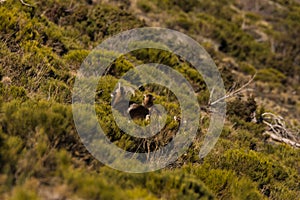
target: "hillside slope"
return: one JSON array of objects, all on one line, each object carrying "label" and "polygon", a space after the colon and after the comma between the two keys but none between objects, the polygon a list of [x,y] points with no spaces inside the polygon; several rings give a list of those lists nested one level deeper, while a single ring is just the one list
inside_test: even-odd
[{"label": "hillside slope", "polygon": [[[264,119],[264,113],[273,113],[280,122],[285,122],[283,138],[299,143],[300,131],[300,37],[300,5],[298,1],[269,0],[241,1],[237,0],[221,1],[184,0],[180,1],[171,0],[151,1],[141,0],[111,1],[89,0],[70,1],[56,0],[26,1],[28,5],[18,0],[0,1],[0,107],[0,199],[261,199],[297,199],[300,195],[300,150],[294,145],[276,141],[272,136],[275,132],[268,125]],[[211,55],[222,75],[227,92],[241,88],[256,73],[255,79],[246,87],[251,90],[227,99],[227,118],[222,134],[213,150],[204,159],[200,159],[198,154],[209,123],[209,111],[201,113],[200,126],[195,140],[187,152],[171,165],[156,172],[140,174],[131,174],[114,170],[105,166],[97,160],[87,151],[77,133],[73,120],[71,102],[72,91],[77,72],[82,62],[93,48],[109,37],[126,30],[146,26],[155,26],[168,28],[180,31],[190,36],[201,44]],[[114,61],[108,73],[99,83],[96,109],[99,122],[112,142],[121,148],[134,152],[148,152],[164,145],[174,136],[172,131],[178,127],[178,122],[173,121],[173,116],[180,114],[180,106],[171,91],[156,85],[149,85],[137,92],[133,100],[139,100],[146,91],[155,94],[156,102],[163,105],[169,111],[168,124],[162,132],[159,145],[155,139],[147,141],[130,137],[119,129],[113,118],[110,108],[110,94],[118,80],[128,70],[141,63],[158,62],[169,66],[183,74],[190,83],[197,94],[199,104],[206,109],[208,103],[209,95],[203,79],[189,63],[176,56],[163,51],[147,49],[130,53]]]}]

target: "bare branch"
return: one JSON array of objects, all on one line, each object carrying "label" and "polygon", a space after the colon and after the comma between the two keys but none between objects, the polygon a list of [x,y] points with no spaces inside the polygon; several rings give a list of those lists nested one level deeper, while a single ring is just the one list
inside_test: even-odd
[{"label": "bare branch", "polygon": [[269,130],[264,133],[265,135],[269,135],[273,141],[282,142],[295,147],[300,148],[300,142],[298,137],[297,139],[296,133],[294,133],[286,127],[286,124],[283,117],[269,112],[266,112],[261,115],[263,119],[263,123],[269,127]]},{"label": "bare branch", "polygon": [[211,106],[216,104],[223,100],[224,100],[233,96],[235,96],[246,91],[252,90],[253,89],[249,89],[245,88],[248,87],[253,81],[256,76],[257,73],[255,73],[249,81],[245,84],[239,88],[235,90],[231,91],[231,90],[223,97],[220,98],[215,101],[210,103],[209,105]]},{"label": "bare branch", "polygon": [[300,143],[298,143],[289,139],[278,136],[275,134],[271,132],[268,131],[263,134],[265,135],[269,135],[273,140],[278,142],[282,142],[291,146],[293,146],[297,148],[300,148]]},{"label": "bare branch", "polygon": [[211,93],[210,91],[210,96],[209,100],[208,105],[211,105],[211,101],[213,93],[214,93],[215,87],[213,87]]},{"label": "bare branch", "polygon": [[33,7],[33,6],[27,3],[22,0],[19,0],[22,4],[29,7]]}]

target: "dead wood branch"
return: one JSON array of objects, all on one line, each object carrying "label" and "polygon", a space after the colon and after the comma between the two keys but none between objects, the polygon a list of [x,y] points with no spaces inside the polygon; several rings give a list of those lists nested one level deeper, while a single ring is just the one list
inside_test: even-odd
[{"label": "dead wood branch", "polygon": [[252,89],[247,88],[253,81],[255,79],[256,75],[256,72],[249,81],[240,87],[241,88],[233,89],[229,90],[227,94],[225,96],[218,99],[213,102],[210,102],[209,105],[210,106],[214,105],[224,100],[237,95],[244,92],[248,91],[252,91]]},{"label": "dead wood branch", "polygon": [[264,133],[264,134],[268,135],[275,141],[282,142],[295,147],[300,148],[300,144],[298,136],[293,131],[286,127],[286,124],[283,117],[274,114],[269,112],[266,112],[261,115],[263,119],[262,122],[269,127],[269,130]]},{"label": "dead wood branch", "polygon": [[300,143],[298,143],[289,139],[277,136],[277,135],[269,131],[265,132],[264,135],[266,135],[270,136],[271,139],[278,142],[282,142],[291,146],[298,148],[300,148]]},{"label": "dead wood branch", "polygon": [[33,7],[33,6],[27,3],[22,0],[19,0],[22,4],[28,7]]}]

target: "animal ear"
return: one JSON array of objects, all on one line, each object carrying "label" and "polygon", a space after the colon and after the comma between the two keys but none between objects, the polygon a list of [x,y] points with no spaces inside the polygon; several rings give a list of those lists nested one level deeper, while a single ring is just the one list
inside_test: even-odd
[{"label": "animal ear", "polygon": [[125,95],[126,92],[124,88],[122,87],[121,86],[120,91],[121,95]]},{"label": "animal ear", "polygon": [[133,97],[135,97],[135,91],[133,91],[132,94]]}]

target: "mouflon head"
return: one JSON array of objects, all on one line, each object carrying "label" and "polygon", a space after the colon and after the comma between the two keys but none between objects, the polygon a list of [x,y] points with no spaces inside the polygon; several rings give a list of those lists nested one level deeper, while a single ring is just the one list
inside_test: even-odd
[{"label": "mouflon head", "polygon": [[153,100],[154,102],[155,98],[153,95],[149,94],[145,94],[143,100],[143,106],[147,108],[149,108],[153,106],[154,105]]}]

